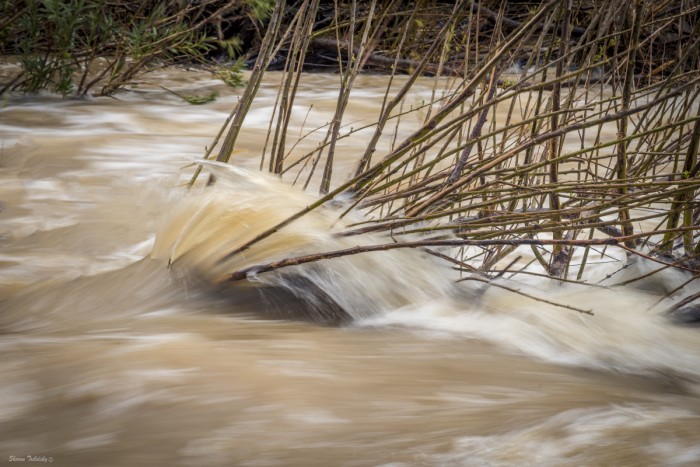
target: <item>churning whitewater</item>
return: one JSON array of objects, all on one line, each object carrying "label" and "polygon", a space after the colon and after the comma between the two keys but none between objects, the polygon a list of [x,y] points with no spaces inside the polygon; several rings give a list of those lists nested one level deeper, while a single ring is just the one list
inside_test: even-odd
[{"label": "churning whitewater", "polygon": [[[182,192],[168,204],[171,208],[158,232],[152,256],[167,261],[184,276],[192,275],[229,289],[263,286],[283,288],[307,304],[300,310],[290,310],[285,317],[294,319],[307,308],[316,310],[321,321],[353,322],[357,326],[404,326],[419,331],[429,331],[487,340],[547,361],[640,373],[667,372],[696,379],[700,376],[700,350],[695,329],[673,326],[661,312],[665,307],[651,308],[655,295],[644,290],[654,287],[663,293],[685,282],[689,276],[677,271],[667,271],[642,284],[642,288],[547,284],[543,280],[517,284],[523,292],[561,304],[573,303],[592,311],[592,316],[519,296],[510,295],[494,286],[464,284],[446,263],[416,249],[403,249],[346,256],[255,275],[255,267],[284,259],[320,252],[332,252],[359,246],[387,243],[388,239],[368,234],[350,237],[339,235],[351,224],[362,220],[361,212],[349,217],[343,215],[347,206],[332,203],[297,220],[251,248],[222,261],[229,253],[313,203],[317,199],[269,175],[205,161],[205,165],[217,176],[217,184],[192,193]],[[654,266],[638,260],[622,271],[601,269],[589,279],[594,284],[604,278],[601,274],[613,272],[616,283],[642,274]],[[231,273],[253,268],[245,283],[226,282]],[[336,320],[326,315],[341,314]]]}]

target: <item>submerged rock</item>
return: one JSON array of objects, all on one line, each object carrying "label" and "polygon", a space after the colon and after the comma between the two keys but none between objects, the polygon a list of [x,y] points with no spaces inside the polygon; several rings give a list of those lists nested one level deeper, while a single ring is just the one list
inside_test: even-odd
[{"label": "submerged rock", "polygon": [[[360,212],[352,212],[341,218],[343,209],[331,205],[320,207],[281,227],[282,223],[314,203],[318,198],[288,185],[277,178],[231,166],[208,165],[217,178],[216,185],[194,189],[176,198],[164,215],[151,256],[167,262],[172,272],[179,275],[193,277],[217,289],[234,301],[242,297],[263,315],[293,320],[309,320],[323,324],[344,324],[405,306],[438,301],[454,294],[459,288],[453,285],[454,271],[433,256],[416,249],[399,249],[333,257],[265,270],[265,265],[318,253],[324,254],[389,243],[391,239],[385,236],[368,234],[350,236],[340,235],[352,224],[366,220]],[[243,271],[241,279],[230,279]],[[261,239],[257,237],[268,232],[274,232]]]},{"label": "submerged rock", "polygon": [[674,324],[686,326],[700,327],[700,304],[693,304],[676,310],[669,314],[669,318]]},{"label": "submerged rock", "polygon": [[290,274],[285,277],[285,285],[260,285],[253,287],[246,285],[231,285],[221,284],[216,286],[215,294],[226,300],[232,310],[238,309],[251,310],[258,316],[265,318],[309,322],[324,326],[344,326],[353,323],[353,317],[327,293],[321,288],[303,276]]}]

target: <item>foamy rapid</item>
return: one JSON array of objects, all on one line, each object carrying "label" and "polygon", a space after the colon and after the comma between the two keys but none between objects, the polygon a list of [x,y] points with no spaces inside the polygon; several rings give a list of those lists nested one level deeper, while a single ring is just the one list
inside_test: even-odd
[{"label": "foamy rapid", "polygon": [[[273,286],[285,288],[312,306],[322,306],[319,295],[329,297],[360,326],[401,326],[450,338],[461,337],[484,339],[514,351],[561,364],[613,369],[634,373],[666,373],[700,380],[700,349],[696,329],[673,326],[661,312],[672,301],[668,298],[655,308],[649,308],[660,296],[657,289],[672,289],[686,279],[681,273],[669,271],[638,287],[594,287],[586,285],[563,285],[539,279],[529,284],[503,280],[496,282],[549,301],[591,311],[592,316],[503,290],[495,285],[459,286],[449,266],[420,251],[407,249],[351,255],[259,274],[249,273],[247,280],[227,283],[229,274],[284,259],[322,252],[331,252],[356,246],[386,243],[387,238],[370,235],[344,237],[334,235],[362,217],[360,212],[339,220],[342,209],[329,206],[316,209],[250,248],[226,260],[220,260],[257,235],[271,228],[316,200],[314,196],[303,192],[271,176],[226,165],[206,163],[218,180],[214,186],[183,194],[173,201],[157,236],[153,257],[169,260],[174,269],[188,271],[213,283],[226,283],[233,289],[251,286]],[[615,276],[618,282],[643,274],[651,267],[642,260]]]},{"label": "foamy rapid", "polygon": [[[171,203],[172,208],[165,215],[154,246],[153,257],[168,260],[174,269],[184,268],[215,283],[226,282],[229,274],[284,259],[322,252],[331,252],[352,247],[392,242],[388,238],[369,235],[354,237],[335,236],[358,216],[339,219],[342,209],[331,207],[320,207],[242,252],[222,261],[224,257],[259,234],[275,226],[317,199],[271,176],[221,164],[207,163],[208,168],[218,177],[215,186],[182,195]],[[452,284],[450,271],[428,254],[417,251],[398,251],[394,250],[346,256],[260,274],[249,273],[245,284],[231,283],[231,287],[250,285],[266,285],[283,287],[313,303],[314,294],[303,287],[312,283],[355,319],[372,316],[381,311],[393,310],[414,303],[428,303],[445,298],[457,290]]]}]

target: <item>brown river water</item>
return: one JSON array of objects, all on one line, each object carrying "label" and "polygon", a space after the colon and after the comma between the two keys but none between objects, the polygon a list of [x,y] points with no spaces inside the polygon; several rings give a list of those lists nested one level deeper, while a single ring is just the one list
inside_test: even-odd
[{"label": "brown river water", "polygon": [[[298,276],[252,275],[248,284],[223,289],[210,286],[210,279],[241,265],[213,261],[245,239],[309,203],[314,196],[256,171],[280,75],[268,75],[237,148],[234,169],[216,168],[220,182],[212,189],[184,196],[181,187],[231,109],[240,91],[228,91],[206,76],[170,70],[149,78],[183,94],[218,89],[222,96],[214,103],[195,107],[156,87],[118,96],[80,101],[41,97],[6,100],[0,112],[0,461],[102,466],[463,466],[700,465],[700,330],[672,325],[660,314],[676,297],[652,306],[668,290],[688,279],[676,271],[632,287],[596,288],[550,284],[535,278],[512,286],[558,302],[592,309],[592,317],[496,289],[454,283],[451,268],[415,251],[397,251],[327,261],[299,269]],[[310,251],[346,248],[373,238],[338,239],[331,234],[336,217],[331,206],[311,214],[247,253],[248,264]],[[323,123],[335,104],[338,77],[314,74],[301,83],[296,112],[307,129]],[[386,81],[384,77],[360,76],[345,120],[368,123],[377,116]],[[324,307],[319,301],[330,300],[354,318],[350,326],[323,326],[301,319],[308,310]],[[342,143],[339,170],[351,167],[366,138]],[[619,280],[641,274],[652,267],[641,262],[616,276]],[[430,96],[431,80],[425,79],[414,92],[416,104]]]}]

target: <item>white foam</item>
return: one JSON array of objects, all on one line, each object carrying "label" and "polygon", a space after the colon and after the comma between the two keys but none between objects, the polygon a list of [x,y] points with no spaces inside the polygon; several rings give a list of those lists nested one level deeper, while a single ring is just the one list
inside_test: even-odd
[{"label": "white foam", "polygon": [[[663,425],[697,417],[694,413],[676,408],[649,404],[605,407],[586,409],[573,409],[560,413],[527,427],[489,436],[466,436],[455,439],[449,453],[430,456],[427,460],[434,465],[446,466],[489,465],[502,466],[515,464],[552,466],[567,465],[581,465],[591,463],[591,456],[587,451],[593,447],[600,452],[612,450],[628,441],[618,435],[633,433],[637,430],[641,432],[656,431],[658,436],[652,436],[652,443],[647,447],[648,459],[657,465],[687,465],[700,460],[700,451],[695,443],[679,442],[673,444],[675,461],[667,457],[664,450],[657,450],[656,447],[669,446],[663,438]],[[636,448],[633,440],[631,445]]]},{"label": "white foam", "polygon": [[31,410],[39,398],[40,388],[36,385],[30,382],[25,381],[19,382],[3,381],[0,385],[0,422],[10,421],[19,417]]}]

